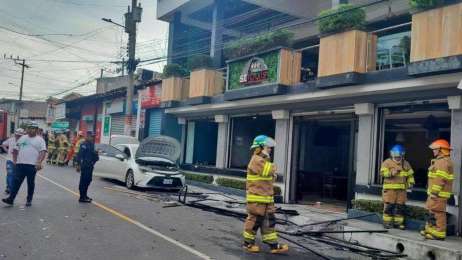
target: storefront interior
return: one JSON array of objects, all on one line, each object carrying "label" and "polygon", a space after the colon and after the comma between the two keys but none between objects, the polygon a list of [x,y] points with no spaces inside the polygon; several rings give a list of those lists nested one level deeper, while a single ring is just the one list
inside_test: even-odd
[{"label": "storefront interior", "polygon": [[275,132],[275,123],[271,115],[259,115],[257,116],[252,116],[236,117],[232,118],[231,132],[230,161],[229,159],[230,168],[246,170],[251,155],[250,147],[254,138],[259,135],[266,135],[274,138]]},{"label": "storefront interior", "polygon": [[186,149],[185,164],[189,164],[207,166],[215,166],[216,162],[217,141],[218,131],[218,124],[212,119],[202,119],[200,120],[188,121],[187,128],[186,145]]},{"label": "storefront interior", "polygon": [[[427,182],[427,174],[429,165],[432,158],[432,152],[428,147],[435,139],[442,138],[450,141],[451,114],[447,103],[431,104],[385,107],[379,109],[379,129],[378,158],[380,162],[376,163],[378,168],[381,161],[388,158],[390,148],[396,144],[400,144],[404,146],[406,150],[406,154],[405,158],[409,161],[415,173],[416,189],[425,189]],[[376,183],[380,185],[382,181],[378,174],[377,169]]]},{"label": "storefront interior", "polygon": [[302,116],[294,118],[294,124],[292,173],[292,187],[294,191],[291,196],[291,200],[297,203],[313,204],[319,202],[330,205],[335,208],[345,209],[347,203],[351,198],[351,183],[354,183],[355,139],[355,133],[356,121],[353,114],[328,117],[320,117]]}]

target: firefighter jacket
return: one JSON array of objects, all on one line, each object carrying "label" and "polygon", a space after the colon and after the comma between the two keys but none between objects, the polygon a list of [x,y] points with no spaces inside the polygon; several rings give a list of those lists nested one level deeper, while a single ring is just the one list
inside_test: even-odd
[{"label": "firefighter jacket", "polygon": [[414,173],[412,169],[410,164],[405,159],[400,163],[396,162],[391,159],[386,159],[382,164],[380,171],[380,173],[383,178],[383,190],[404,190],[411,186],[415,183],[414,177]]},{"label": "firefighter jacket", "polygon": [[247,203],[258,203],[269,204],[274,203],[274,193],[273,186],[276,176],[275,172],[276,168],[274,164],[270,162],[268,157],[267,157],[262,154],[257,155],[253,155],[248,165],[247,174],[246,191],[247,189]]},{"label": "firefighter jacket", "polygon": [[439,199],[445,200],[449,199],[452,194],[452,186],[454,178],[453,171],[453,164],[449,156],[440,156],[431,161],[431,165],[429,169],[428,176],[428,184],[427,195],[435,195]]},{"label": "firefighter jacket", "polygon": [[55,137],[49,137],[48,144],[48,148],[52,150],[56,149],[56,141]]}]

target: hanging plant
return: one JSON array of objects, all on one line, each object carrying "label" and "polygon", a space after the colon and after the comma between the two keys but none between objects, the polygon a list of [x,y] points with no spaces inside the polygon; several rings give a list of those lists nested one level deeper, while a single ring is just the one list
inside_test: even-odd
[{"label": "hanging plant", "polygon": [[227,59],[231,59],[246,56],[251,54],[269,50],[269,49],[281,46],[284,47],[290,46],[294,35],[293,33],[287,30],[279,30],[272,32],[268,32],[253,36],[249,37],[242,38],[238,40],[230,42],[225,44],[224,51],[224,55]]},{"label": "hanging plant", "polygon": [[205,69],[212,68],[213,66],[213,62],[212,58],[208,55],[196,55],[189,58],[187,64],[188,69],[191,71],[199,69]]},{"label": "hanging plant", "polygon": [[318,25],[320,33],[323,34],[337,33],[346,31],[354,29],[362,29],[365,23],[366,15],[364,10],[355,6],[351,4],[340,4],[340,5],[332,9],[325,10],[320,12]]},{"label": "hanging plant", "polygon": [[164,66],[163,71],[163,78],[176,77],[184,77],[188,75],[189,73],[189,71],[181,65],[172,63],[173,64],[168,64]]},{"label": "hanging plant", "polygon": [[409,4],[413,10],[424,10],[433,8],[444,4],[446,2],[443,0],[409,0]]}]

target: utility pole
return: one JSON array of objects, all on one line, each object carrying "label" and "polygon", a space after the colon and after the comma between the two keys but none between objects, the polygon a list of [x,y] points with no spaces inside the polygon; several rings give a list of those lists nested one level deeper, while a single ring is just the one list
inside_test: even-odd
[{"label": "utility pole", "polygon": [[11,55],[8,59],[6,56],[6,54],[4,54],[4,58],[6,59],[13,60],[15,64],[20,66],[22,67],[21,72],[20,88],[19,97],[19,103],[18,101],[15,105],[14,113],[15,112],[14,118],[15,126],[15,130],[19,127],[19,123],[21,107],[22,106],[23,90],[24,80],[25,68],[30,68],[30,66],[26,64],[26,63],[25,59],[21,59],[18,57],[13,59]]},{"label": "utility pole", "polygon": [[134,73],[136,69],[137,63],[135,58],[136,44],[136,37],[137,23],[141,22],[141,17],[142,9],[140,4],[138,7],[137,0],[132,0],[131,11],[128,7],[128,11],[125,15],[125,30],[128,35],[128,62],[127,66],[128,70],[129,82],[127,89],[126,102],[126,112],[124,132],[125,135],[131,135],[132,115],[132,107],[134,87]]},{"label": "utility pole", "polygon": [[[129,5],[127,13],[125,13],[125,26],[117,23],[107,18],[102,18],[103,21],[111,23],[121,27],[125,29],[125,31],[128,35],[128,54],[127,69],[129,78],[129,82],[127,87],[126,102],[126,110],[124,130],[124,135],[131,135],[132,112],[132,108],[134,87],[134,74],[138,62],[135,58],[136,44],[136,37],[137,23],[141,22],[141,18],[142,10],[141,4],[137,4],[137,0],[132,0],[131,9]],[[124,64],[124,60],[122,63]]]}]

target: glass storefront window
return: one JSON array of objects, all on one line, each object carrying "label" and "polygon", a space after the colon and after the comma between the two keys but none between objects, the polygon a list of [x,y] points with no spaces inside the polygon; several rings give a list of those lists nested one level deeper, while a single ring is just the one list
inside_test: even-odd
[{"label": "glass storefront window", "polygon": [[215,166],[216,162],[217,136],[218,138],[218,125],[211,119],[209,120],[203,120],[189,121],[187,125],[186,148],[185,164],[189,164],[209,166]]},{"label": "glass storefront window", "polygon": [[271,115],[263,116],[237,117],[232,119],[231,145],[230,152],[230,168],[246,169],[248,163],[251,157],[250,148],[252,142],[255,137],[262,134],[270,136],[274,138],[275,130],[275,123]]},{"label": "glass storefront window", "polygon": [[406,158],[412,166],[415,173],[416,188],[425,188],[427,181],[427,173],[432,157],[432,152],[428,147],[435,139],[444,138],[450,142],[451,114],[447,104],[430,104],[428,105],[416,105],[402,106],[383,108],[379,110],[380,119],[379,130],[378,160],[376,172],[376,183],[379,184],[382,182],[379,172],[379,168],[382,161],[389,157],[389,151],[392,146],[396,144],[400,144],[404,146],[406,150]]},{"label": "glass storefront window", "polygon": [[410,48],[411,34],[410,30],[405,32],[402,32],[380,36],[379,36],[377,41],[377,45],[376,70],[383,70],[406,66],[409,62],[410,56]]}]

